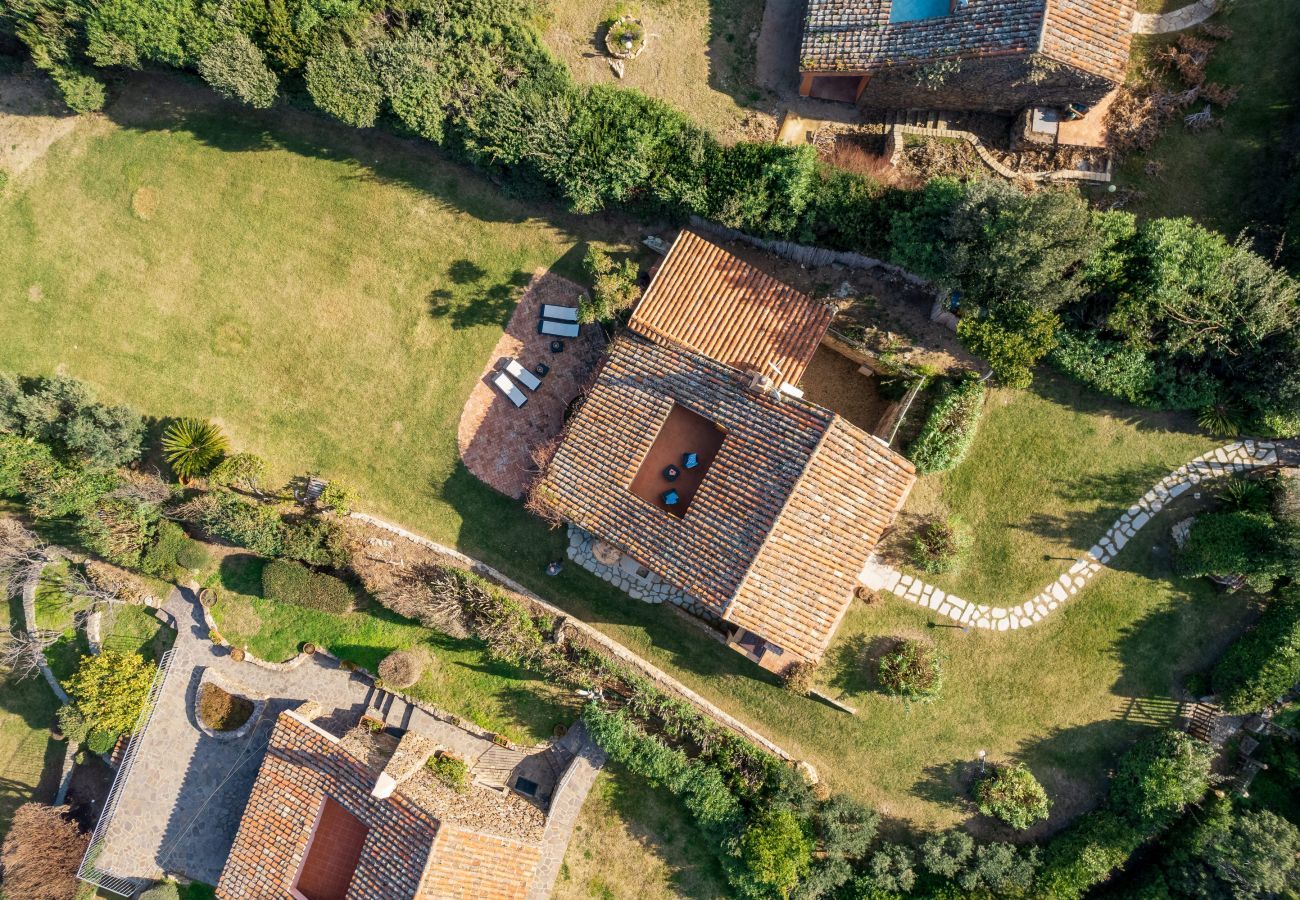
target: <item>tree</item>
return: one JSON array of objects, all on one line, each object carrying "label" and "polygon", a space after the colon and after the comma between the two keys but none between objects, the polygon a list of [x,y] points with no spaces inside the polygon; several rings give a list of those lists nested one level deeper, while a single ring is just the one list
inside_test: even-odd
[{"label": "tree", "polygon": [[228,449],[228,441],[219,428],[210,422],[191,418],[183,418],[169,425],[162,437],[163,454],[183,484],[203,474],[213,467]]},{"label": "tree", "polygon": [[951,879],[964,869],[974,851],[974,840],[966,833],[957,829],[930,835],[923,843],[921,849],[921,861],[926,870],[937,876]]},{"label": "tree", "polygon": [[89,836],[82,832],[70,817],[68,807],[52,807],[32,802],[18,806],[0,852],[0,864],[3,868],[5,896],[27,900],[66,900],[78,893],[77,869],[89,843]]},{"label": "tree", "polygon": [[219,93],[258,108],[269,108],[276,99],[279,83],[275,73],[268,68],[262,51],[243,32],[236,32],[228,38],[209,47],[199,58],[198,69],[203,78]]},{"label": "tree", "polygon": [[1229,648],[1213,671],[1211,679],[1214,692],[1220,695],[1223,708],[1233,714],[1246,714],[1261,711],[1300,680],[1300,589],[1293,586],[1282,591],[1282,596],[1269,604],[1259,622]]},{"label": "tree", "polygon": [[594,282],[590,298],[583,296],[579,302],[579,319],[584,322],[607,322],[612,320],[620,313],[630,308],[641,297],[641,289],[637,283],[638,269],[635,260],[628,258],[616,263],[608,253],[592,245],[588,250],[583,262],[587,272]]},{"label": "tree", "polygon": [[1175,729],[1165,729],[1139,742],[1121,758],[1111,789],[1110,800],[1112,807],[1138,825],[1151,828],[1162,827],[1169,822],[1187,805],[1200,799],[1210,787],[1210,769],[1214,753],[1209,745]]},{"label": "tree", "polygon": [[267,475],[267,465],[261,457],[251,453],[237,453],[226,457],[209,473],[208,480],[211,485],[219,487],[238,487],[256,495],[261,495],[261,486]]},{"label": "tree", "polygon": [[1212,510],[1197,517],[1177,558],[1179,573],[1187,577],[1222,576],[1241,575],[1252,589],[1264,594],[1271,590],[1277,579],[1287,574],[1287,565],[1275,520],[1267,512],[1240,510]]},{"label": "tree", "polygon": [[140,416],[128,407],[107,405],[97,402],[91,389],[80,380],[64,375],[33,379],[22,384],[8,375],[0,385],[0,430],[22,435],[46,445],[63,460],[94,469],[109,469],[129,463],[139,457],[144,433],[144,424]]},{"label": "tree", "polygon": [[139,457],[145,430],[143,420],[135,411],[125,406],[111,406],[95,403],[79,409],[62,427],[62,444],[66,451],[90,468],[114,468],[131,462]]},{"label": "tree", "polygon": [[67,683],[67,692],[85,718],[91,730],[117,734],[130,732],[134,727],[149,692],[155,669],[138,654],[106,649],[96,656],[83,656],[78,670]]},{"label": "tree", "polygon": [[789,896],[811,865],[813,842],[804,825],[789,808],[767,809],[751,822],[738,840],[736,852],[747,873],[748,888],[753,896],[774,896],[784,898]]},{"label": "tree", "polygon": [[1060,323],[1055,313],[1042,310],[1031,310],[1025,313],[1001,318],[965,316],[958,322],[958,336],[971,351],[986,360],[994,374],[1003,385],[1015,388],[1026,388],[1032,381],[1032,368],[1056,347]]},{"label": "tree", "polygon": [[1043,787],[1023,764],[1015,763],[994,765],[991,771],[975,783],[975,798],[980,812],[997,818],[1018,830],[1024,830],[1037,821],[1047,818],[1051,804]]},{"label": "tree", "polygon": [[869,896],[874,892],[886,892],[904,894],[910,891],[915,884],[916,878],[912,851],[904,845],[893,843],[885,843],[869,858],[865,874],[855,880],[854,887],[859,896]]},{"label": "tree", "polygon": [[977,847],[969,867],[958,875],[956,880],[962,888],[974,894],[983,889],[1001,897],[1018,897],[1029,896],[1039,864],[1038,848],[1030,847],[1021,852],[1016,846],[1005,842],[997,842]]},{"label": "tree", "polygon": [[821,853],[833,858],[858,858],[864,855],[874,838],[879,824],[879,816],[867,806],[844,794],[835,794],[820,803],[813,813],[812,822]]},{"label": "tree", "polygon": [[1231,886],[1236,897],[1251,897],[1285,895],[1300,888],[1300,829],[1288,821],[1267,810],[1237,812],[1231,815],[1214,817],[1196,835],[1194,842],[1200,856],[1220,880]]}]

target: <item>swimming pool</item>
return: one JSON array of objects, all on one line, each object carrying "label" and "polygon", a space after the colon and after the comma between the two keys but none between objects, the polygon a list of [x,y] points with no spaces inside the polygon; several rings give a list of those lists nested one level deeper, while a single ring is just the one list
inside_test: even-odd
[{"label": "swimming pool", "polygon": [[906,22],[945,16],[951,12],[951,0],[893,0],[890,17],[890,23]]}]

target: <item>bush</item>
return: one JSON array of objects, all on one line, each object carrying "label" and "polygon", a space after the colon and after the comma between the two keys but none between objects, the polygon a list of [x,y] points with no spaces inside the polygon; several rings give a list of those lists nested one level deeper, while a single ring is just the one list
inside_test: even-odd
[{"label": "bush", "polygon": [[0,851],[0,865],[3,869],[5,895],[19,900],[65,900],[76,895],[80,886],[75,875],[89,843],[89,836],[82,832],[70,817],[68,807],[52,807],[33,802],[20,805],[14,814]]},{"label": "bush", "polygon": [[362,48],[349,47],[337,39],[327,45],[307,62],[305,70],[306,85],[314,103],[322,110],[350,125],[357,127],[372,127],[376,122],[383,98],[383,90],[366,52]]},{"label": "bush", "polygon": [[1037,821],[1047,818],[1051,804],[1043,787],[1023,764],[1010,763],[993,766],[990,772],[975,782],[974,793],[977,806],[982,814],[995,817],[1018,830],[1024,830]]},{"label": "bush", "polygon": [[341,569],[347,564],[348,554],[346,528],[332,519],[309,518],[285,523],[280,555],[317,566]]},{"label": "bush", "polygon": [[145,553],[141,561],[141,567],[146,573],[169,580],[177,577],[179,572],[197,570],[206,564],[208,555],[202,546],[191,540],[183,529],[174,522],[163,520],[158,525],[155,540]]},{"label": "bush", "polygon": [[1036,881],[1037,893],[1051,900],[1075,900],[1082,897],[1093,887],[1109,878],[1114,871],[1122,867],[1146,838],[1146,834],[1109,810],[1102,810],[1083,816],[1048,844],[1043,865]]},{"label": "bush", "polygon": [[433,775],[440,781],[458,793],[466,793],[469,789],[469,767],[464,760],[456,756],[445,753],[441,753],[432,757],[427,761],[426,766]]},{"label": "bush", "polygon": [[60,707],[56,714],[59,727],[65,738],[72,743],[86,743],[90,732],[89,726],[84,717],[75,705],[68,704]]},{"label": "bush", "polygon": [[1209,745],[1175,729],[1166,729],[1140,742],[1121,759],[1110,793],[1110,805],[1136,825],[1149,829],[1162,827],[1172,821],[1184,807],[1199,800],[1209,788],[1213,751]]},{"label": "bush", "polygon": [[584,296],[579,300],[579,320],[584,323],[612,321],[617,315],[633,306],[641,295],[638,279],[638,268],[634,259],[624,259],[616,264],[609,254],[592,245],[588,250],[584,260],[584,265],[593,285],[590,297]]},{"label": "bush", "polygon": [[208,475],[208,483],[215,487],[238,487],[253,493],[260,493],[262,481],[266,478],[267,468],[265,461],[252,453],[237,453],[224,458]]},{"label": "bush", "polygon": [[262,576],[263,596],[272,601],[288,603],[332,614],[341,614],[351,611],[356,597],[351,587],[336,577],[322,573],[315,572],[297,563],[281,560],[271,560],[263,567]]},{"label": "bush", "polygon": [[1049,362],[1065,374],[1100,392],[1136,405],[1152,405],[1158,369],[1142,350],[1123,343],[1102,339],[1092,332],[1080,333],[1064,327],[1057,334],[1057,345],[1049,355]]},{"label": "bush", "polygon": [[1215,510],[1198,516],[1178,557],[1179,572],[1187,577],[1242,575],[1252,589],[1262,593],[1270,591],[1278,578],[1286,574],[1286,565],[1279,545],[1276,524],[1268,513],[1239,510]]},{"label": "bush", "polygon": [[809,870],[812,862],[813,843],[804,825],[789,808],[769,808],[758,815],[743,832],[736,844],[736,854],[747,874],[744,893],[754,897],[787,897]]},{"label": "bush", "polygon": [[867,861],[866,873],[855,880],[854,887],[859,896],[871,896],[873,892],[884,892],[894,894],[905,894],[911,891],[916,881],[912,851],[904,845],[892,843],[885,843]]},{"label": "bush", "polygon": [[958,885],[975,895],[990,893],[994,896],[1029,896],[1039,864],[1038,848],[1030,847],[1021,852],[1013,845],[1002,841],[977,847],[970,866],[957,877]]},{"label": "bush", "polygon": [[1293,587],[1269,604],[1258,624],[1235,642],[1228,650],[1213,671],[1212,684],[1223,708],[1231,714],[1247,714],[1261,711],[1300,680],[1300,590]]},{"label": "bush", "polygon": [[792,693],[802,696],[808,695],[813,688],[816,674],[818,668],[817,663],[804,660],[798,660],[788,664],[783,670],[780,675],[783,686]]},{"label": "bush", "polygon": [[399,689],[403,689],[411,686],[418,682],[423,673],[423,667],[416,654],[408,650],[399,650],[390,654],[381,661],[378,667],[378,674],[385,684]]},{"label": "bush", "polygon": [[821,854],[834,859],[857,859],[864,855],[875,837],[879,824],[879,816],[871,809],[844,794],[836,794],[818,804],[812,815],[812,821]]},{"label": "bush", "polygon": [[940,695],[942,688],[942,674],[937,652],[933,647],[916,640],[906,639],[900,641],[895,648],[881,657],[878,666],[878,677],[881,684],[888,693],[910,700],[932,700]]},{"label": "bush", "polygon": [[964,870],[974,851],[974,840],[963,831],[954,830],[930,835],[923,843],[921,849],[921,863],[927,871],[936,876],[952,879]]},{"label": "bush", "polygon": [[286,528],[279,515],[273,508],[246,501],[229,491],[217,490],[206,494],[196,505],[198,523],[210,533],[265,556],[279,556],[283,550]]},{"label": "bush", "polygon": [[334,511],[339,516],[345,517],[350,514],[357,500],[356,492],[343,482],[333,479],[326,484],[317,501],[317,506]]},{"label": "bush", "polygon": [[225,40],[212,45],[199,58],[198,69],[205,81],[221,94],[241,101],[256,108],[268,108],[274,103],[278,90],[278,78],[266,65],[262,51],[242,32],[236,32]]},{"label": "bush", "polygon": [[252,714],[254,705],[252,701],[244,697],[232,694],[215,684],[209,682],[202,685],[198,693],[197,714],[199,721],[210,729],[220,732],[237,730],[247,722]]},{"label": "bush", "polygon": [[67,692],[85,719],[90,730],[108,732],[114,735],[132,732],[148,694],[156,669],[138,654],[106,649],[97,655],[82,657],[78,670],[66,684]]},{"label": "bush", "polygon": [[948,389],[934,404],[921,431],[908,449],[908,457],[915,465],[919,473],[926,474],[949,470],[961,462],[967,454],[974,439],[985,397],[985,388],[976,378],[967,377]]},{"label": "bush", "polygon": [[130,407],[105,405],[96,401],[93,391],[81,381],[64,375],[20,381],[6,374],[4,384],[0,389],[0,432],[11,432],[40,442],[48,447],[64,462],[77,464],[90,469],[111,469],[139,458],[144,434],[144,422]]},{"label": "bush", "polygon": [[179,900],[180,896],[179,889],[175,882],[159,882],[144,890],[139,896],[139,900]]},{"label": "bush", "polygon": [[152,539],[160,516],[157,507],[133,497],[108,495],[99,499],[94,506],[78,523],[79,538],[90,551],[115,564],[132,568],[140,568],[142,555]]},{"label": "bush", "polygon": [[942,574],[957,570],[970,550],[972,539],[969,533],[959,521],[951,518],[944,520],[933,520],[921,526],[914,535],[910,550],[911,561],[916,567],[929,574]]},{"label": "bush", "polygon": [[1059,321],[1054,313],[1034,311],[1019,319],[1003,321],[975,316],[965,316],[958,322],[958,336],[971,352],[985,359],[1000,383],[1013,388],[1026,388],[1032,381],[1032,368],[1046,355],[1055,348]]},{"label": "bush", "polygon": [[88,750],[102,756],[112,751],[118,740],[119,734],[111,731],[103,730],[91,730],[85,742]]}]

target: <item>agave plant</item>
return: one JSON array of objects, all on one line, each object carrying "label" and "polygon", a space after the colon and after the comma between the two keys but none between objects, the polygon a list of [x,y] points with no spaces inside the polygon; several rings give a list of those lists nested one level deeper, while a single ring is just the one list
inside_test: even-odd
[{"label": "agave plant", "polygon": [[167,428],[162,437],[162,446],[165,457],[178,477],[185,482],[208,471],[228,450],[228,440],[217,426],[208,421],[186,418],[175,422]]},{"label": "agave plant", "polygon": [[1228,482],[1219,496],[1220,501],[1230,508],[1251,512],[1265,511],[1269,508],[1272,497],[1265,484],[1259,481],[1236,477]]},{"label": "agave plant", "polygon": [[1198,425],[1213,435],[1223,437],[1234,437],[1240,432],[1240,425],[1239,418],[1235,410],[1223,403],[1216,403],[1203,409],[1198,416]]}]

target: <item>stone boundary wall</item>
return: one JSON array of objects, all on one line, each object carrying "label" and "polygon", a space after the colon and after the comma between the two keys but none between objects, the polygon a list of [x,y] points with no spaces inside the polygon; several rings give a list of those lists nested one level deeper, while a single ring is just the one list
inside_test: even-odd
[{"label": "stone boundary wall", "polygon": [[595,780],[606,760],[606,754],[587,733],[583,725],[579,723],[566,735],[566,739],[573,737],[575,732],[580,732],[581,743],[573,759],[553,790],[542,840],[542,858],[525,900],[545,900],[550,897],[562,866],[580,811]]},{"label": "stone boundary wall", "polygon": [[617,659],[632,666],[660,688],[689,702],[701,712],[723,726],[741,735],[784,761],[792,762],[796,759],[784,749],[749,726],[724,711],[697,693],[593,627],[546,601],[532,591],[495,569],[456,550],[415,534],[391,523],[363,513],[353,512],[351,517],[404,538],[453,559],[467,569],[493,581],[522,597],[549,615],[562,618],[566,623],[603,648]]}]

